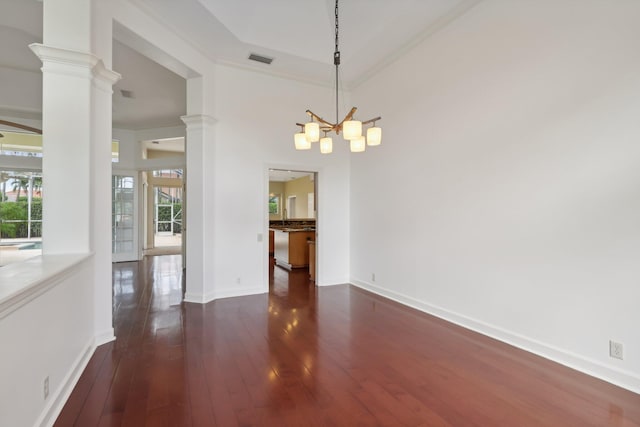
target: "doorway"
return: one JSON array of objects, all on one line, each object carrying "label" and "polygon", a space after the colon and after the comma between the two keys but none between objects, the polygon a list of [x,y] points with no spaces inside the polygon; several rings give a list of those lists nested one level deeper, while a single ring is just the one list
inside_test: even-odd
[{"label": "doorway", "polygon": [[269,280],[270,289],[273,289],[273,268],[284,270],[280,272],[288,276],[294,274],[298,279],[302,276],[315,284],[317,275],[316,248],[318,232],[317,225],[317,172],[312,171],[281,169],[269,169],[268,207],[269,241],[269,265],[270,269]]},{"label": "doorway", "polygon": [[182,246],[182,216],[183,208],[182,187],[164,187],[153,185],[154,199],[154,247],[161,247]]},{"label": "doorway", "polygon": [[184,203],[183,169],[167,169],[165,170],[156,170],[144,172],[146,181],[145,192],[145,213],[144,218],[145,240],[144,255],[156,255],[179,254],[183,253],[183,242],[182,235]]},{"label": "doorway", "polygon": [[297,197],[295,196],[288,196],[287,201],[287,209],[284,213],[284,217],[285,219],[290,218],[296,218],[296,201]]}]

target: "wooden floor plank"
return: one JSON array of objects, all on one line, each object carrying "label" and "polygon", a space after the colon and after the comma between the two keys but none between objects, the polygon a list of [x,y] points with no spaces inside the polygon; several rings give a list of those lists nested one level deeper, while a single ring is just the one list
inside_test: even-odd
[{"label": "wooden floor plank", "polygon": [[270,294],[218,300],[205,305],[182,303],[183,283],[181,260],[178,256],[149,257],[140,262],[114,264],[114,327],[117,340],[97,348],[57,421],[56,426],[386,426],[640,426],[640,396],[526,352],[348,285],[316,288],[303,270],[287,271],[270,264]]}]

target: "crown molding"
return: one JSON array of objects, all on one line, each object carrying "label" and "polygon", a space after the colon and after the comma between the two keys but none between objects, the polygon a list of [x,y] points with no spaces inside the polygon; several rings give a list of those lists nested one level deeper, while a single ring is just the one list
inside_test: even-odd
[{"label": "crown molding", "polygon": [[181,120],[184,122],[188,129],[194,129],[201,128],[205,126],[212,126],[216,124],[217,120],[213,117],[208,115],[197,114],[195,115],[189,115],[181,116]]},{"label": "crown molding", "polygon": [[441,17],[411,40],[402,47],[373,66],[352,81],[350,86],[352,90],[356,88],[373,77],[384,69],[397,61],[404,56],[422,42],[443,29],[453,22],[461,17],[484,0],[465,0]]},{"label": "crown molding", "polygon": [[49,46],[37,43],[29,44],[30,48],[39,59],[43,62],[43,66],[47,64],[52,64],[59,65],[66,67],[82,68],[90,71],[92,76],[105,84],[112,85],[121,78],[120,74],[105,67],[101,59],[91,53]]}]

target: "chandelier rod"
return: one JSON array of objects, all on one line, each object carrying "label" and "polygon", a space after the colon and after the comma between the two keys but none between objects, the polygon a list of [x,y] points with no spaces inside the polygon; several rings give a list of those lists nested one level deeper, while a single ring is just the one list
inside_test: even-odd
[{"label": "chandelier rod", "polygon": [[335,94],[336,102],[336,124],[339,123],[339,68],[340,62],[339,39],[339,23],[338,4],[338,0],[336,0],[335,7],[335,42],[334,59],[334,63],[336,71],[336,96]]},{"label": "chandelier rod", "polygon": [[[351,152],[361,152],[365,150],[365,145],[376,146],[381,144],[381,128],[376,127],[376,121],[381,120],[381,116],[364,121],[357,120],[353,117],[358,109],[354,106],[340,122],[340,103],[340,75],[339,68],[341,60],[341,55],[339,47],[339,0],[335,0],[335,47],[333,56],[335,69],[335,96],[336,120],[333,124],[309,110],[305,111],[310,117],[309,123],[295,123],[301,127],[301,132],[294,134],[295,149],[300,150],[310,150],[312,142],[320,142],[320,150],[322,154],[332,153],[332,139],[326,136],[328,132],[335,131],[338,135],[342,132],[345,139],[350,141]],[[373,127],[368,128],[365,137],[362,132],[362,125],[373,124]],[[324,132],[324,138],[320,138],[320,132]]]}]

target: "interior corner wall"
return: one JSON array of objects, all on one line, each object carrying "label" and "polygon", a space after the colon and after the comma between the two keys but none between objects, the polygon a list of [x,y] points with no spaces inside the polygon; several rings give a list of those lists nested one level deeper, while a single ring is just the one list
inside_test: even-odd
[{"label": "interior corner wall", "polygon": [[215,161],[204,174],[214,174],[216,205],[214,218],[216,239],[207,244],[215,247],[215,280],[221,295],[231,295],[252,290],[267,291],[268,277],[267,261],[268,239],[264,237],[260,243],[257,235],[268,236],[268,168],[318,171],[318,243],[319,285],[346,283],[349,278],[349,153],[346,144],[336,142],[333,155],[321,155],[316,144],[311,151],[295,151],[293,144],[293,135],[297,130],[295,123],[306,118],[305,109],[312,108],[322,111],[332,111],[332,93],[330,88],[297,82],[246,70],[219,65],[216,70]]},{"label": "interior corner wall", "polygon": [[[412,49],[354,91],[356,104],[382,116],[383,145],[353,158],[351,165],[351,278],[354,283],[640,393],[640,309],[640,167],[640,51],[636,48],[640,35],[640,2],[495,0],[483,2]],[[609,339],[624,344],[624,360],[609,358]]]}]

